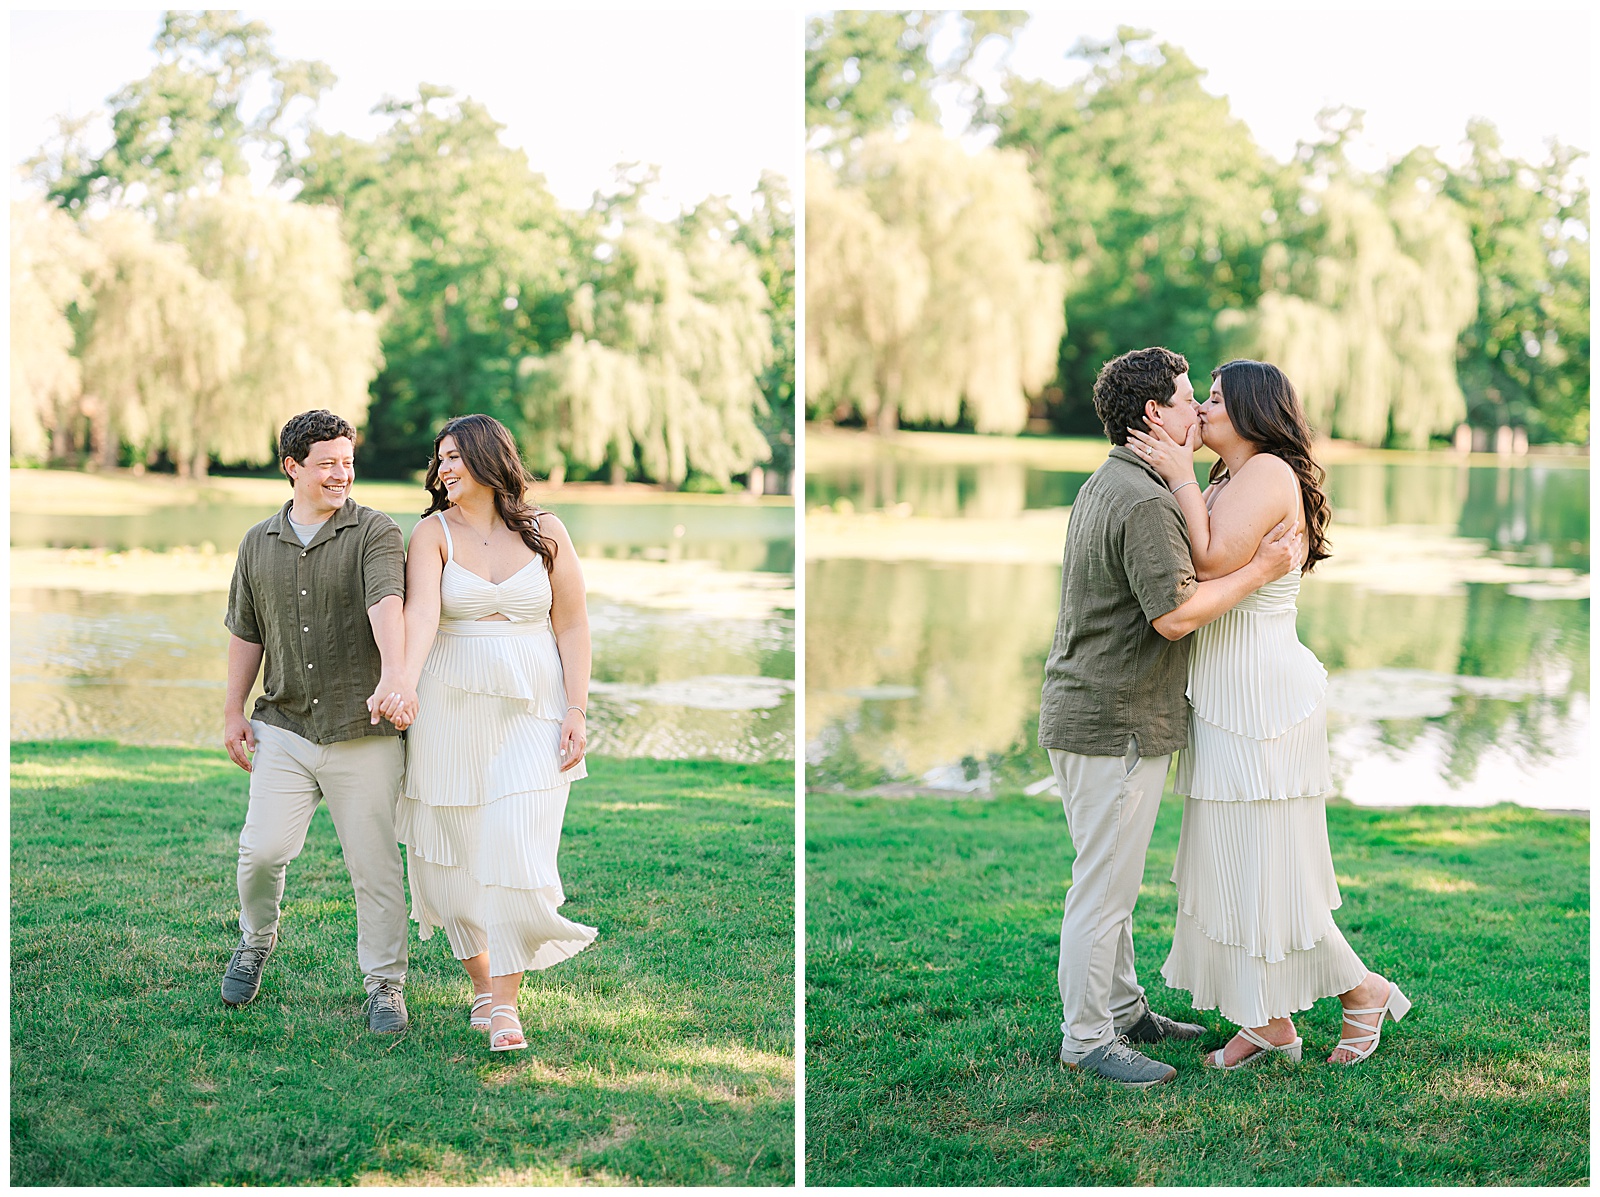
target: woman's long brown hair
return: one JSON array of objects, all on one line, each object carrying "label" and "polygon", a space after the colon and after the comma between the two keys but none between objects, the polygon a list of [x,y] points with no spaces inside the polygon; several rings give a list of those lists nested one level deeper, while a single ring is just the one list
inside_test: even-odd
[{"label": "woman's long brown hair", "polygon": [[[1311,455],[1311,432],[1295,389],[1281,370],[1268,363],[1238,358],[1212,370],[1212,377],[1221,381],[1225,411],[1238,434],[1260,452],[1269,453],[1287,462],[1296,475],[1304,502],[1308,551],[1303,571],[1309,574],[1317,562],[1330,556],[1326,534],[1332,508],[1323,489],[1325,473]],[[1211,468],[1210,481],[1215,483],[1229,474],[1220,458]]]},{"label": "woman's long brown hair", "polygon": [[493,490],[496,513],[502,522],[523,540],[543,561],[547,571],[553,567],[557,549],[553,541],[539,533],[535,518],[539,510],[524,499],[527,487],[536,481],[523,463],[510,431],[496,419],[485,414],[473,414],[450,419],[436,435],[424,482],[432,501],[422,518],[453,506],[439,478],[439,446],[446,435],[452,438],[472,479]]}]

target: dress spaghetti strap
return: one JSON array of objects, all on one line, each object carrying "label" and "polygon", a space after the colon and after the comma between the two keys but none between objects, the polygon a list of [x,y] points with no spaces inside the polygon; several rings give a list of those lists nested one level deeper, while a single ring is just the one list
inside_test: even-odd
[{"label": "dress spaghetti strap", "polygon": [[447,546],[447,562],[453,562],[453,540],[448,527],[448,523],[445,517],[445,512],[442,510],[436,513],[444,530]]}]

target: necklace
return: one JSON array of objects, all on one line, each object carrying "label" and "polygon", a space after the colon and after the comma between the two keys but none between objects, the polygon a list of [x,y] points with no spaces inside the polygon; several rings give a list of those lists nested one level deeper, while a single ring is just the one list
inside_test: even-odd
[{"label": "necklace", "polygon": [[483,546],[488,546],[490,542],[488,537],[492,535],[494,524],[492,519],[488,526],[488,532],[481,533],[472,525],[463,512],[459,512],[459,507],[457,511],[461,514],[462,522],[476,535],[481,537]]}]

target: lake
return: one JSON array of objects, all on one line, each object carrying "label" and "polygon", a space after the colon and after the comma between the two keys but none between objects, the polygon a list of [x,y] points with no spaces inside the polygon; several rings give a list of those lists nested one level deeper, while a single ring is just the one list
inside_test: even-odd
[{"label": "lake", "polygon": [[[36,485],[40,472],[14,471],[12,523],[11,738],[109,738],[129,743],[219,746],[228,634],[222,624],[232,552],[244,530],[270,514],[287,494],[287,485],[206,491],[199,502],[173,502],[154,479],[119,483],[124,490],[53,513],[18,497],[17,486]],[[794,509],[774,501],[742,503],[735,499],[631,502],[551,493],[540,500],[566,522],[585,568],[594,650],[589,749],[596,755],[786,760],[796,756],[794,569]],[[421,488],[357,483],[356,497],[393,515],[408,535],[423,504]]]},{"label": "lake", "polygon": [[[1461,459],[1450,455],[1352,454],[1328,464],[1333,557],[1304,579],[1298,633],[1329,669],[1329,733],[1337,795],[1360,805],[1517,803],[1549,809],[1589,809],[1589,475],[1586,459]],[[937,454],[847,441],[841,453],[829,441],[807,466],[807,676],[805,752],[809,784],[823,788],[984,795],[1003,785],[1048,788],[1048,762],[1035,743],[1039,689],[1059,605],[1060,557],[1070,503],[1105,448],[1076,443],[1064,451],[1072,468],[1053,468],[1043,447],[1006,460],[957,460],[960,438],[912,438],[913,444],[939,444]]]}]

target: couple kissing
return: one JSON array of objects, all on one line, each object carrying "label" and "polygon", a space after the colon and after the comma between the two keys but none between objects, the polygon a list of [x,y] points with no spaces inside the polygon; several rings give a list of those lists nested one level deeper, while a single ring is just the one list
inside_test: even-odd
[{"label": "couple kissing", "polygon": [[[1063,914],[1058,975],[1063,1010],[1061,1063],[1126,1087],[1146,1088],[1175,1080],[1177,1070],[1135,1046],[1199,1038],[1206,1029],[1153,1011],[1136,977],[1130,925],[1171,756],[1178,754],[1175,790],[1185,801],[1174,871],[1179,910],[1162,978],[1241,1029],[1204,1064],[1229,1071],[1276,1057],[1300,1061],[1303,1043],[1290,1017],[1325,996],[1339,996],[1345,1030],[1327,1061],[1354,1065],[1377,1050],[1384,1019],[1401,1019],[1411,1004],[1397,986],[1366,967],[1332,921],[1339,898],[1323,807],[1331,786],[1325,711],[1326,670],[1295,634],[1301,576],[1328,556],[1329,510],[1304,413],[1290,381],[1271,364],[1237,359],[1216,368],[1208,397],[1197,401],[1183,356],[1157,346],[1124,354],[1101,367],[1092,398],[1113,447],[1074,501],[1064,550],[1061,609],[1042,689],[1039,742],[1048,752],[1076,854]],[[1203,492],[1195,477],[1193,454],[1201,443],[1218,455]]]}]

